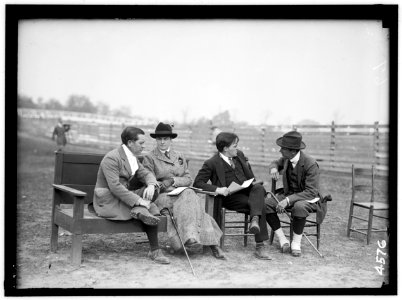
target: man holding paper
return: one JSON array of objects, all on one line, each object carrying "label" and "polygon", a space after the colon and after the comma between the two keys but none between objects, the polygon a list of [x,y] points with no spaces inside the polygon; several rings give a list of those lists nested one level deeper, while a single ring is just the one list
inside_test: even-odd
[{"label": "man holding paper", "polygon": [[[283,194],[276,195],[280,202],[272,198],[267,199],[267,221],[279,240],[282,252],[289,252],[290,248],[293,256],[301,256],[301,240],[307,216],[312,212],[317,212],[317,222],[321,223],[324,218],[326,211],[326,203],[321,201],[322,198],[319,192],[319,167],[315,159],[301,151],[306,146],[302,139],[301,134],[296,131],[292,131],[287,133],[282,137],[276,140],[276,144],[281,147],[280,150],[282,157],[272,162],[269,166],[270,174],[273,179],[278,180],[279,176],[279,172],[283,172]],[[293,238],[291,246],[289,248],[289,242],[283,232],[277,212],[282,213],[285,209],[290,211],[293,221]]]},{"label": "man holding paper", "polygon": [[[251,184],[254,180],[254,175],[243,153],[237,147],[239,139],[236,134],[229,132],[220,132],[216,138],[216,145],[218,152],[212,157],[204,162],[194,181],[194,187],[200,188],[206,191],[215,192],[222,198],[222,206],[228,209],[238,211],[246,211],[250,214],[251,220],[249,229],[250,233],[255,234],[256,248],[254,255],[260,259],[270,260],[271,258],[265,253],[264,240],[268,240],[268,234],[265,213],[266,215],[264,199],[266,192],[264,188],[261,184]],[[207,183],[210,179],[211,184]]]}]

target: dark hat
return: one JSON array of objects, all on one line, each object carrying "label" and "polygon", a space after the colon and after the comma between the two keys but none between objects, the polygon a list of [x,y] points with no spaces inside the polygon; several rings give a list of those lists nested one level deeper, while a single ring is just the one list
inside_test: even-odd
[{"label": "dark hat", "polygon": [[177,134],[172,132],[172,128],[171,125],[160,122],[157,126],[155,130],[155,133],[151,133],[150,135],[152,138],[163,137],[170,137],[173,139],[177,137]]},{"label": "dark hat", "polygon": [[306,144],[302,141],[302,137],[300,133],[296,131],[291,131],[283,135],[283,137],[277,139],[276,142],[277,145],[283,148],[294,149],[298,150],[306,148]]}]

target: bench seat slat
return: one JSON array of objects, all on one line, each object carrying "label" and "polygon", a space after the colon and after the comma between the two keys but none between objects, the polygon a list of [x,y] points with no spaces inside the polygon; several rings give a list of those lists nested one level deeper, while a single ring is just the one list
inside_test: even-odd
[{"label": "bench seat slat", "polygon": [[[140,221],[132,220],[124,221],[110,220],[94,215],[86,209],[84,211],[84,218],[79,220],[79,227],[78,225],[74,233],[81,234],[111,233],[113,233],[145,232],[144,231]],[[62,208],[57,211],[56,224],[62,227],[71,232],[75,230],[69,225],[72,224],[73,218],[73,208]],[[158,225],[158,231],[165,232],[167,229],[167,221],[166,216],[160,216],[160,221]],[[66,228],[67,225],[70,228]]]}]

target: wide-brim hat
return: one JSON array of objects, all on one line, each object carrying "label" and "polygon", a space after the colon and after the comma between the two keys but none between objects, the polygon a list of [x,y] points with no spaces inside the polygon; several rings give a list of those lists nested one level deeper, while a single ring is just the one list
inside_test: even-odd
[{"label": "wide-brim hat", "polygon": [[284,148],[299,150],[306,148],[306,144],[302,141],[302,137],[300,133],[296,131],[291,131],[276,140],[276,144],[281,147]]},{"label": "wide-brim hat", "polygon": [[160,122],[157,126],[155,130],[155,133],[151,133],[150,135],[152,138],[163,137],[170,137],[173,139],[177,137],[177,134],[172,132],[172,127],[171,125]]}]

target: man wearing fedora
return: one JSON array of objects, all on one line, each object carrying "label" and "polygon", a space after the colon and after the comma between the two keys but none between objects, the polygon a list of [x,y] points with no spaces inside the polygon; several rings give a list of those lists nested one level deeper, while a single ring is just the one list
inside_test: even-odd
[{"label": "man wearing fedora", "polygon": [[[315,159],[301,151],[306,147],[299,132],[295,131],[290,131],[275,141],[279,147],[282,157],[272,162],[269,167],[271,178],[278,180],[280,171],[283,176],[283,194],[278,194],[279,203],[273,198],[266,199],[267,209],[267,221],[270,226],[279,240],[282,252],[289,252],[289,247],[293,256],[301,256],[301,240],[307,216],[312,212],[317,212],[317,220],[320,224],[325,216],[326,208],[320,205],[319,201],[321,198],[319,191],[319,167]],[[285,210],[290,211],[293,219],[293,238],[291,246],[284,234],[277,212],[281,213]]]}]

